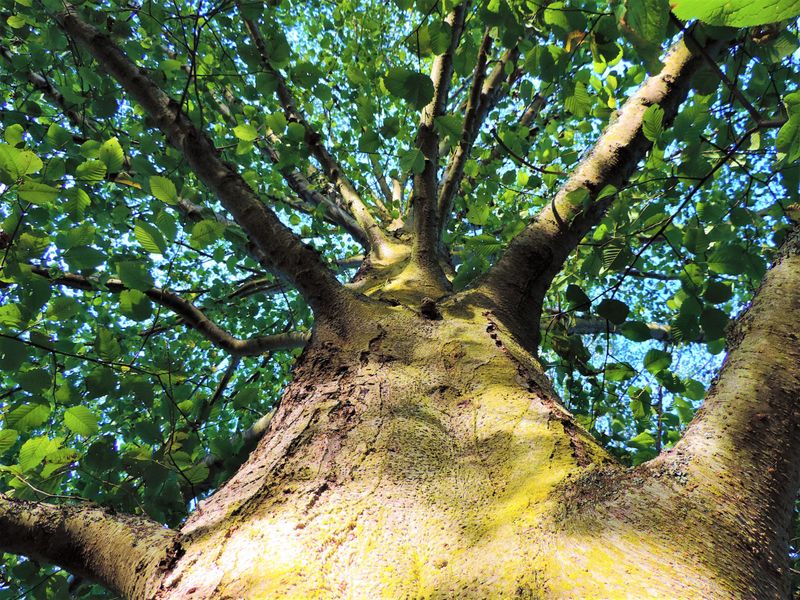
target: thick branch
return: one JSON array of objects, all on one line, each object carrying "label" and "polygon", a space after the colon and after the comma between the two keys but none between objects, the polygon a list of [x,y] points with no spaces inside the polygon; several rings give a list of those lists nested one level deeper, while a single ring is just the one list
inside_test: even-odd
[{"label": "thick branch", "polygon": [[347,209],[362,229],[366,232],[370,242],[370,246],[379,259],[389,252],[390,243],[361,197],[338,163],[323,144],[320,134],[314,130],[300,111],[283,75],[272,66],[266,44],[255,21],[242,17],[248,32],[258,50],[263,68],[274,78],[277,84],[276,92],[288,121],[299,123],[305,128],[305,142],[311,152],[319,162],[326,175],[337,188]]},{"label": "thick branch", "polygon": [[796,326],[800,321],[800,231],[796,228],[784,244],[780,257],[767,274],[751,305],[735,326],[729,337],[730,352],[716,381],[709,391],[705,403],[673,451],[658,459],[687,475],[686,486],[714,505],[714,516],[727,517],[718,524],[736,531],[747,531],[765,551],[759,558],[780,565],[787,555],[791,517],[800,480],[800,341]]},{"label": "thick branch", "polygon": [[435,126],[435,120],[442,115],[446,107],[453,71],[453,58],[461,38],[468,2],[462,2],[445,17],[445,21],[451,28],[452,34],[449,46],[445,52],[434,59],[431,72],[434,90],[434,94],[429,104],[422,109],[415,144],[425,159],[424,167],[421,173],[415,175],[411,206],[415,234],[412,250],[412,258],[422,269],[431,273],[433,279],[442,278],[438,257],[438,217],[437,212],[439,153],[439,136]]},{"label": "thick branch", "polygon": [[[615,325],[602,318],[590,318],[586,319],[576,319],[572,325],[568,328],[568,333],[578,335],[600,335],[608,333],[612,334],[616,334],[620,333],[620,326]],[[654,323],[647,323],[650,339],[654,340],[667,342],[671,340],[671,329],[669,325]],[[545,332],[549,319],[542,318],[542,328]],[[690,341],[697,342],[702,341],[702,338]]]},{"label": "thick branch", "polygon": [[488,33],[484,36],[479,52],[478,59],[473,76],[473,83],[468,100],[461,136],[447,166],[438,197],[438,209],[440,228],[445,229],[456,194],[460,188],[465,166],[481,128],[490,111],[497,105],[502,96],[503,84],[506,80],[505,66],[510,62],[516,62],[520,52],[516,47],[506,51],[487,78],[486,73],[487,62],[492,43],[492,37]]},{"label": "thick branch", "polygon": [[145,518],[115,514],[91,504],[69,506],[17,500],[0,494],[0,551],[23,555],[32,559],[58,565],[73,573],[101,583],[126,598],[154,598],[163,572],[180,552],[179,534]]},{"label": "thick branch", "polygon": [[[683,39],[673,46],[665,58],[664,67],[658,75],[651,77],[629,98],[620,111],[617,121],[607,128],[590,153],[579,165],[555,197],[511,243],[505,253],[478,287],[490,296],[510,318],[538,322],[543,297],[554,276],[585,234],[599,222],[615,196],[609,195],[597,200],[600,191],[609,185],[621,188],[653,144],[643,135],[643,116],[647,107],[657,104],[664,110],[664,125],[670,124],[688,93],[693,75],[703,63],[703,58],[695,45],[693,50]],[[590,204],[585,211],[582,203],[572,203],[567,194],[581,189],[587,192]],[[722,47],[721,41],[709,40],[705,47],[706,54],[716,55]]]},{"label": "thick branch", "polygon": [[[269,351],[302,347],[307,342],[308,333],[296,332],[255,337],[243,340],[234,337],[211,320],[199,309],[188,301],[174,293],[160,288],[151,288],[144,291],[145,295],[154,302],[169,309],[181,317],[182,322],[199,332],[216,346],[236,356],[246,356],[259,355]],[[39,267],[33,267],[32,272],[49,280],[52,284],[90,291],[101,288],[91,280],[78,274],[66,273],[53,278],[47,269]],[[104,286],[107,291],[118,293],[128,289],[119,279],[107,279]]]},{"label": "thick branch", "polygon": [[179,105],[170,98],[127,57],[111,38],[81,20],[71,9],[57,16],[59,23],[69,36],[87,48],[94,57],[144,109],[174,147],[182,152],[195,173],[217,196],[236,221],[263,252],[270,264],[296,286],[318,316],[335,320],[347,298],[347,293],[321,261],[317,252],[302,243],[257,196],[231,165],[223,161],[210,139],[181,112]]}]

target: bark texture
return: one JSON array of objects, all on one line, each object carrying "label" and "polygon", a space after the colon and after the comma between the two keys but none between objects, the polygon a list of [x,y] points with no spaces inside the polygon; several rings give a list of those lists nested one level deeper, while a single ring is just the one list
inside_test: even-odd
[{"label": "bark texture", "polygon": [[[676,449],[639,468],[625,469],[616,464],[561,407],[540,368],[490,306],[477,306],[454,297],[437,305],[435,319],[403,307],[373,306],[372,319],[343,346],[316,336],[307,349],[266,436],[242,470],[197,509],[181,531],[185,553],[162,584],[158,598],[376,598],[590,598],[776,598],[788,595],[787,563],[790,510],[797,484],[797,399],[800,381],[792,367],[800,356],[800,345],[790,326],[800,316],[799,257],[790,249],[771,272],[739,329],[744,332],[696,425]],[[772,368],[761,367],[752,357],[769,351],[776,353]],[[776,430],[764,434],[763,421]],[[767,386],[766,375],[778,381]]]},{"label": "bark texture", "polygon": [[3,551],[23,554],[31,558],[57,564],[76,574],[98,581],[126,598],[151,598],[164,576],[164,572],[181,552],[177,533],[147,519],[132,516],[116,515],[102,508],[89,504],[73,506],[58,506],[12,499],[0,494],[0,538]]}]

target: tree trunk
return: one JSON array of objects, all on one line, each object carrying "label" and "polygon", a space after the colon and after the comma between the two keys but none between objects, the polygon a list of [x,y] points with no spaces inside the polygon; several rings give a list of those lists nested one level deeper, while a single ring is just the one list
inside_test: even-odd
[{"label": "tree trunk", "polygon": [[[360,598],[493,597],[546,598],[623,597],[684,598],[775,597],[786,594],[786,535],[789,513],[779,515],[771,527],[780,529],[779,540],[765,544],[763,523],[745,517],[754,508],[744,502],[724,502],[717,487],[705,485],[709,469],[698,473],[676,452],[635,470],[620,468],[561,407],[540,366],[488,308],[451,300],[424,316],[402,307],[388,308],[377,303],[362,311],[363,328],[343,342],[317,332],[302,358],[266,436],[239,472],[196,510],[182,530],[182,555],[166,574],[156,595],[160,598],[283,598],[346,597]],[[793,270],[787,267],[771,275],[774,280]],[[798,310],[795,291],[787,307]]]},{"label": "tree trunk", "polygon": [[[178,534],[138,517],[122,517],[94,507],[51,506],[0,497],[0,548],[49,561],[101,581],[127,598],[491,598],[770,598],[788,595],[788,525],[800,477],[799,344],[794,328],[800,320],[800,244],[792,238],[736,331],[727,365],[683,441],[657,459],[632,470],[621,467],[564,410],[535,356],[541,310],[552,279],[584,235],[596,225],[615,195],[601,195],[608,185],[622,186],[653,144],[643,129],[646,107],[660,105],[667,125],[688,93],[691,78],[703,61],[693,46],[679,41],[665,58],[665,70],[645,82],[551,203],[522,230],[496,265],[469,291],[452,296],[438,254],[441,232],[464,173],[464,161],[507,73],[502,61],[517,60],[519,49],[506,51],[486,95],[477,66],[474,88],[463,130],[441,194],[437,199],[438,135],[431,121],[443,110],[458,34],[435,68],[436,98],[425,110],[416,144],[428,161],[412,193],[411,244],[384,233],[353,185],[300,112],[282,75],[271,66],[255,25],[245,22],[268,73],[274,78],[286,118],[303,126],[305,143],[341,197],[353,229],[368,251],[363,269],[349,288],[343,286],[315,252],[295,235],[221,154],[214,142],[106,33],[81,20],[72,6],[54,17],[73,42],[80,43],[138,104],[247,234],[253,256],[296,287],[315,313],[316,328],[265,436],[237,474],[197,507]],[[245,342],[224,334],[203,313],[169,292],[153,288],[147,294],[236,355],[259,352],[276,342],[273,336]],[[468,12],[462,6],[447,19],[459,31]],[[702,53],[711,61],[723,43],[708,39]],[[568,198],[577,189],[585,190],[588,206]],[[84,285],[67,274],[53,279]],[[306,185],[289,172],[298,191]]]}]

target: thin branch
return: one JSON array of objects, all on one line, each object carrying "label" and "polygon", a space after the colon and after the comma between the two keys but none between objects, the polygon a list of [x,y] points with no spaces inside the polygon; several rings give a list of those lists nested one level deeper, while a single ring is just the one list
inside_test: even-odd
[{"label": "thin branch", "polygon": [[506,51],[487,77],[486,72],[488,57],[493,41],[488,31],[482,41],[473,77],[473,83],[467,104],[465,117],[459,142],[450,159],[440,188],[438,200],[438,209],[440,228],[445,228],[451,212],[454,199],[461,185],[464,173],[464,168],[470,155],[475,141],[486,118],[502,97],[503,84],[507,78],[505,69],[507,64],[516,62],[520,50],[516,47]]},{"label": "thin branch", "polygon": [[366,231],[372,248],[378,258],[382,258],[390,249],[390,243],[361,197],[338,163],[323,144],[320,134],[314,130],[300,111],[283,75],[272,66],[266,44],[255,22],[242,16],[245,26],[259,53],[262,66],[275,80],[277,85],[276,92],[288,121],[302,124],[305,130],[305,142],[311,152],[319,162],[326,175],[337,188],[347,209],[362,229]]},{"label": "thin branch", "polygon": [[[369,159],[372,167],[373,173],[378,183],[384,201],[391,206],[393,199],[392,190],[388,183],[382,166],[379,161],[378,156],[374,153],[369,153]],[[391,214],[382,201],[378,200],[376,206],[384,219],[391,220]]]},{"label": "thin branch", "polygon": [[233,376],[241,361],[241,357],[237,356],[230,360],[228,365],[213,394],[203,402],[198,410],[196,418],[194,420],[197,425],[201,425],[207,421],[215,404],[219,401]]},{"label": "thin branch", "polygon": [[[575,319],[568,328],[568,333],[578,335],[602,335],[607,333],[616,334],[622,333],[622,328],[601,318],[587,318],[585,319]],[[646,324],[650,338],[648,339],[665,342],[672,341],[672,328],[668,325],[652,322]],[[684,342],[699,343],[704,341],[702,334],[697,337],[689,340],[680,340]],[[551,319],[546,317],[542,319],[542,330],[546,331]]]},{"label": "thin branch", "polygon": [[[296,332],[255,337],[243,340],[234,337],[211,320],[199,309],[185,299],[170,291],[153,287],[143,292],[149,299],[179,315],[184,323],[196,330],[216,346],[236,356],[244,356],[259,355],[272,350],[297,348],[304,346],[308,339],[308,333]],[[67,273],[53,277],[47,268],[40,267],[32,267],[33,273],[50,281],[51,284],[89,291],[103,289],[89,278],[77,274]],[[119,293],[128,289],[120,279],[107,279],[103,286],[107,292]]]},{"label": "thin branch", "polygon": [[222,457],[214,454],[207,454],[199,463],[209,468],[209,474],[204,481],[196,485],[184,487],[184,498],[186,502],[214,488],[214,482],[221,474],[235,472],[248,458],[250,454],[255,448],[260,439],[265,435],[276,411],[272,410],[258,419],[254,424],[244,431],[234,435],[230,441],[233,446],[241,444],[241,449],[233,456]]},{"label": "thin branch", "polygon": [[92,55],[122,86],[140,105],[164,134],[171,145],[182,152],[195,173],[217,196],[236,221],[263,252],[270,264],[296,286],[318,316],[336,320],[349,295],[322,262],[317,252],[301,242],[257,196],[233,166],[223,161],[209,137],[197,128],[181,110],[175,101],[169,97],[129,59],[110,37],[80,19],[71,8],[57,16],[58,23],[70,37],[88,49]]},{"label": "thin branch", "polygon": [[[60,109],[69,121],[75,126],[81,129],[87,128],[92,131],[96,131],[96,127],[70,106],[61,92],[54,86],[46,75],[40,72],[30,70],[25,72],[25,76],[35,89],[40,92]],[[9,67],[13,67],[13,54],[7,47],[0,45],[0,57],[7,63]]]},{"label": "thin branch", "polygon": [[[337,227],[341,227],[347,232],[365,249],[369,249],[370,240],[366,232],[346,209],[334,200],[314,189],[308,180],[298,171],[291,167],[280,167],[280,155],[269,142],[257,139],[253,143],[254,147],[271,162],[276,165],[291,190],[297,194],[297,198],[287,196],[279,199],[273,196],[273,202],[281,201],[296,210],[311,215],[321,215],[324,220]],[[210,91],[209,92],[215,100],[223,116],[230,125],[235,126],[237,122],[228,104],[237,106],[241,102],[226,89],[226,96],[227,104]],[[277,138],[273,136],[270,141],[278,142]]]}]

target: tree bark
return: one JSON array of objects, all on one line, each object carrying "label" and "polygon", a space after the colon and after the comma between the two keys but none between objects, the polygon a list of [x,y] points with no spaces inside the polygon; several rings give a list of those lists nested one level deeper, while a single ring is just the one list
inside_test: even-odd
[{"label": "tree bark", "polygon": [[[793,497],[800,483],[798,414],[800,342],[791,325],[800,319],[800,259],[797,240],[793,236],[738,327],[737,342],[704,408],[680,444],[657,459],[634,469],[622,468],[564,411],[538,362],[491,304],[475,305],[473,297],[451,297],[424,314],[406,307],[372,303],[360,329],[344,341],[316,331],[295,369],[295,375],[257,448],[239,471],[195,510],[178,534],[148,525],[146,551],[132,539],[128,522],[92,508],[35,508],[93,524],[91,528],[60,526],[66,537],[56,546],[49,543],[46,514],[29,527],[24,519],[0,519],[5,548],[71,567],[112,586],[129,598],[306,598],[310,597],[607,598],[776,598],[788,595],[788,535]],[[131,567],[107,550],[108,544],[140,558],[157,580],[144,586],[128,584]],[[76,566],[62,548],[80,550],[82,561]]]},{"label": "tree bark", "polygon": [[[536,359],[527,352],[490,306],[477,306],[454,297],[437,305],[440,318],[427,318],[406,308],[374,305],[371,322],[343,346],[315,336],[308,346],[264,438],[239,472],[196,510],[181,530],[182,555],[162,582],[157,598],[428,597],[611,598],[615,597],[672,598],[786,597],[787,591],[788,531],[793,495],[798,486],[798,414],[793,401],[800,392],[800,379],[791,367],[800,357],[800,346],[789,326],[800,307],[799,257],[791,249],[770,273],[743,323],[744,332],[704,410],[682,444],[659,459],[633,469],[622,468],[564,411]],[[759,380],[776,369],[785,374],[771,392],[761,391]],[[753,366],[752,353],[773,357],[768,366]]]},{"label": "tree bark", "polygon": [[177,534],[150,520],[138,517],[119,515],[91,504],[58,506],[49,504],[16,500],[0,494],[0,547],[3,551],[26,555],[31,558],[56,564],[75,574],[98,581],[126,598],[151,598],[164,576],[164,572],[181,552]]}]

